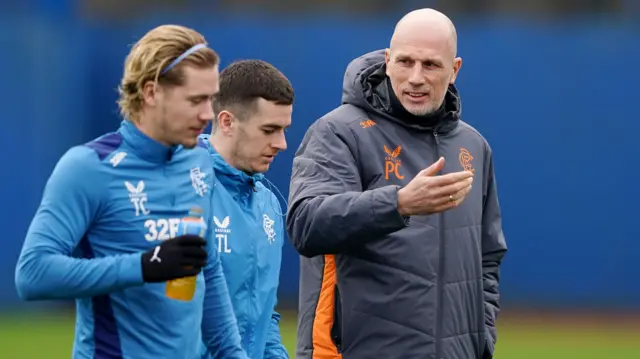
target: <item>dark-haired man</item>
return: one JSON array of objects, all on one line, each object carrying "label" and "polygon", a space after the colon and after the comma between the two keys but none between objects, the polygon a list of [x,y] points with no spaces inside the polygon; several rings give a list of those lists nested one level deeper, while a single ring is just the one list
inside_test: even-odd
[{"label": "dark-haired man", "polygon": [[232,64],[220,73],[220,90],[214,103],[215,118],[210,136],[204,134],[200,139],[200,145],[209,151],[218,183],[213,194],[213,227],[242,340],[243,347],[252,359],[287,359],[288,355],[282,343],[279,328],[279,315],[275,310],[284,235],[284,213],[277,198],[271,190],[263,175],[279,152],[287,148],[284,130],[291,125],[294,92],[288,79],[272,65],[260,60],[244,60]]}]

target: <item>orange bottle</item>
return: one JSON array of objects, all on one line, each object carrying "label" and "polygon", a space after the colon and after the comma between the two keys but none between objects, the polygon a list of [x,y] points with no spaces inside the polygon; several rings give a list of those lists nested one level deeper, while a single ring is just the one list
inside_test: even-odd
[{"label": "orange bottle", "polygon": [[[191,301],[195,293],[196,285],[196,276],[191,276],[168,281],[166,285],[166,293],[167,297],[178,300],[187,301]],[[182,219],[179,228],[178,235],[193,234],[204,238],[207,228],[207,226],[202,216],[202,210],[198,207],[194,207],[189,212],[188,216]]]}]

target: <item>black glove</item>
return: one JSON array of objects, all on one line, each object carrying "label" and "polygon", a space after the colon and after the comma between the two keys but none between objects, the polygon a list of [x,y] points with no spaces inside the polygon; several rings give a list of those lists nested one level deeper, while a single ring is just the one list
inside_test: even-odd
[{"label": "black glove", "polygon": [[144,282],[163,282],[174,279],[197,275],[205,265],[207,259],[206,242],[203,238],[193,235],[184,235],[166,241],[147,252],[142,255],[142,274]]}]

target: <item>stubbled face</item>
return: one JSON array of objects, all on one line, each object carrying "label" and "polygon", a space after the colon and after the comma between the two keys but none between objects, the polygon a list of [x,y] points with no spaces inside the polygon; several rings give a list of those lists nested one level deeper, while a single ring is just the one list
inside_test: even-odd
[{"label": "stubbled face", "polygon": [[256,101],[255,111],[249,113],[248,117],[237,122],[232,131],[233,146],[231,156],[234,167],[249,173],[263,173],[267,171],[278,153],[285,150],[287,146],[285,131],[292,123],[292,105],[279,105],[261,98]]},{"label": "stubbled face", "polygon": [[217,66],[205,69],[201,69],[190,66],[183,68],[184,82],[182,86],[159,86],[154,95],[156,113],[154,127],[159,141],[169,145],[182,145],[186,148],[194,148],[197,144],[197,138],[203,131],[210,121],[214,119],[212,100],[219,90],[219,71]]},{"label": "stubbled face", "polygon": [[385,52],[386,73],[390,80],[393,90],[400,102],[407,111],[419,117],[433,113],[442,105],[449,85],[454,83],[461,65],[461,58],[454,58],[451,41],[447,36],[408,35],[400,39],[395,40],[391,48]]}]

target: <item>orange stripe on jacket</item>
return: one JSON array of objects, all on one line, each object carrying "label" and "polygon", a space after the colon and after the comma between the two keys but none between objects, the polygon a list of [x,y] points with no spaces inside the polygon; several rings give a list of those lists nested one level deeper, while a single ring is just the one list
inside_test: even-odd
[{"label": "orange stripe on jacket", "polygon": [[331,338],[331,329],[334,319],[334,308],[335,286],[337,282],[335,256],[326,254],[325,259],[322,283],[318,303],[316,309],[312,335],[313,353],[313,359],[341,359],[342,355],[338,353],[337,349]]}]

